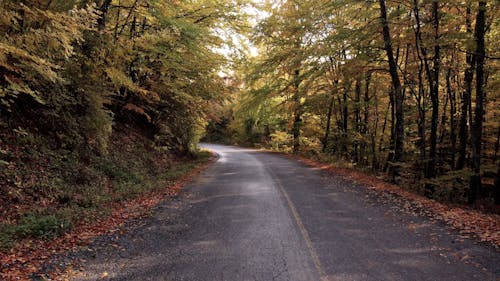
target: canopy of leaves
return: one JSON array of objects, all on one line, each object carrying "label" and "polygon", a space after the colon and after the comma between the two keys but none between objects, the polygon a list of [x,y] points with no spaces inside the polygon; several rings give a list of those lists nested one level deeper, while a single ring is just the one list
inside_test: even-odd
[{"label": "canopy of leaves", "polygon": [[[481,1],[450,2],[408,1],[359,1],[355,0],[335,1],[264,1],[259,7],[262,16],[251,36],[252,42],[259,51],[240,71],[246,79],[232,107],[234,111],[226,111],[225,120],[234,120],[227,126],[232,142],[263,145],[288,151],[293,137],[298,137],[302,152],[315,155],[322,154],[325,158],[337,157],[359,166],[368,167],[375,171],[386,171],[394,167],[401,171],[399,180],[416,183],[415,188],[429,196],[441,197],[447,200],[464,202],[469,192],[463,179],[468,177],[478,147],[482,148],[481,157],[482,174],[486,175],[482,194],[487,197],[495,192],[492,183],[498,166],[500,135],[498,104],[499,23],[498,18],[499,6],[492,2],[486,4],[486,17],[484,81],[477,83],[472,58],[478,56],[476,18],[480,13]],[[396,99],[390,73],[380,17],[380,2],[385,4],[392,51],[402,86],[403,112],[404,163],[394,163],[396,133]],[[477,85],[485,85],[484,121],[481,134],[478,140],[475,118],[482,110],[476,101],[484,95],[475,91]],[[468,73],[472,73],[472,80],[467,78]]]},{"label": "canopy of leaves", "polygon": [[[61,141],[61,145],[91,146],[100,151],[104,151],[110,134],[113,121],[125,122],[141,128],[161,145],[178,152],[185,153],[192,149],[204,117],[212,109],[212,104],[221,101],[225,86],[218,73],[227,62],[227,58],[216,51],[225,42],[216,31],[221,28],[237,30],[245,25],[244,20],[237,16],[243,3],[216,0],[184,1],[130,0],[63,1],[45,0],[24,2],[7,0],[0,4],[0,80],[0,109],[2,113],[2,121],[18,121],[31,118],[37,128],[50,135],[55,134]],[[33,126],[18,122],[21,127]]]}]

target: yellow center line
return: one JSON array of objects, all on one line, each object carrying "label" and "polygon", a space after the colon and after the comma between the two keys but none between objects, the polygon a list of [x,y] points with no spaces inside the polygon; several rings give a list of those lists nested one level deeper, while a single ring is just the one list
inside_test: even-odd
[{"label": "yellow center line", "polygon": [[314,265],[320,277],[320,280],[324,281],[328,281],[328,279],[323,268],[317,253],[310,238],[309,234],[304,225],[295,207],[288,194],[285,190],[281,182],[273,172],[269,169],[267,169],[280,191],[283,195],[286,200],[293,217],[306,244],[306,246],[312,259]]}]

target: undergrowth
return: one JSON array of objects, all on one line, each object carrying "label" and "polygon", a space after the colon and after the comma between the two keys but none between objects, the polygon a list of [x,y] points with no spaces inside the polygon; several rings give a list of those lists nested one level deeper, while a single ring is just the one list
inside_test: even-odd
[{"label": "undergrowth", "polygon": [[48,144],[51,140],[24,132],[21,137],[17,136],[11,142],[3,135],[2,152],[0,156],[0,219],[0,251],[8,250],[21,240],[35,238],[50,239],[62,234],[80,222],[92,222],[95,218],[107,216],[113,203],[122,202],[152,191],[165,188],[209,158],[209,153],[204,151],[195,152],[192,156],[176,157],[171,152],[157,147],[140,133],[129,129],[113,135],[107,154],[101,154],[90,151],[72,151],[60,149],[52,149]]},{"label": "undergrowth", "polygon": [[[467,196],[469,188],[469,180],[472,173],[471,169],[465,169],[457,171],[448,171],[437,177],[432,179],[425,179],[421,173],[415,172],[424,169],[416,162],[402,164],[400,170],[400,174],[395,183],[400,186],[417,194],[422,195],[442,203],[463,206],[467,206]],[[353,169],[382,178],[389,182],[393,180],[384,172],[379,169],[374,169],[372,166],[359,164],[339,156],[320,152],[316,150],[300,151],[299,155],[306,158],[333,166],[337,168]],[[499,213],[500,209],[493,207],[493,192],[494,184],[490,183],[496,172],[495,167],[484,166],[482,171],[483,185],[482,198],[478,199],[474,207],[485,212]],[[262,146],[281,153],[291,154],[291,148],[287,147],[273,146],[271,141],[271,144]],[[425,187],[432,186],[432,191]]]}]

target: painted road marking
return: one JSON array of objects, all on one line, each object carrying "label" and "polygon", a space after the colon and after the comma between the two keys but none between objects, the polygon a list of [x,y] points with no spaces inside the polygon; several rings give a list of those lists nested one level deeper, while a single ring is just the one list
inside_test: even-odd
[{"label": "painted road marking", "polygon": [[293,217],[298,227],[305,242],[310,255],[314,265],[322,281],[328,281],[328,279],[323,268],[317,253],[310,238],[309,234],[304,225],[295,207],[288,194],[285,190],[281,182],[278,178],[270,169],[266,169],[269,173],[282,194],[286,200]]}]

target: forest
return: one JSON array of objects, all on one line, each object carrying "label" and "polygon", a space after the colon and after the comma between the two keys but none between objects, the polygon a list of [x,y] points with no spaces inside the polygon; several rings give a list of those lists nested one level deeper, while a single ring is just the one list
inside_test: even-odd
[{"label": "forest", "polygon": [[147,191],[160,188],[208,157],[205,153],[197,152],[196,145],[214,105],[221,101],[229,89],[217,72],[229,62],[217,49],[224,45],[222,30],[238,30],[244,27],[242,18],[238,17],[240,6],[220,0],[201,1],[115,0],[1,0],[0,5],[0,214],[0,249],[9,249],[18,239],[57,236],[81,221],[91,221],[95,218],[106,215],[107,205],[127,200]]},{"label": "forest", "polygon": [[422,195],[446,202],[494,207],[500,203],[499,168],[500,115],[498,111],[500,91],[499,61],[500,53],[499,4],[494,1],[327,1],[281,1],[264,4],[262,17],[251,35],[252,44],[260,51],[236,72],[241,91],[235,93],[218,120],[211,121],[207,130],[209,140],[260,146],[321,160],[386,176],[391,181],[407,187]]},{"label": "forest", "polygon": [[0,250],[12,247],[19,239],[55,237],[82,221],[106,215],[106,205],[127,200],[171,182],[205,160],[209,155],[196,149],[199,140],[264,148],[297,155],[374,174],[436,200],[496,212],[500,203],[500,73],[500,14],[498,1],[344,0],[261,1],[241,0],[1,0],[0,9]]}]

